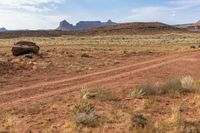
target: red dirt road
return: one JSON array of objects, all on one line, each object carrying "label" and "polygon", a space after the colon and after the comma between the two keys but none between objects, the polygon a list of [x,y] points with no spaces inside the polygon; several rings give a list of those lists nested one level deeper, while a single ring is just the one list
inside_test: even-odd
[{"label": "red dirt road", "polygon": [[[194,53],[180,54],[176,54],[155,59],[139,63],[131,64],[124,64],[123,66],[106,70],[104,70],[88,74],[77,76],[71,78],[67,78],[50,81],[42,82],[36,83],[38,84],[33,84],[29,83],[29,85],[16,88],[10,87],[12,86],[1,88],[0,93],[0,107],[7,107],[15,105],[19,105],[27,102],[31,102],[34,101],[53,96],[57,96],[60,94],[76,91],[85,86],[91,86],[97,84],[109,85],[110,82],[119,84],[121,80],[125,79],[134,75],[138,73],[141,73],[145,71],[152,70],[156,70],[157,68],[176,63],[181,62],[185,62],[185,65],[200,65],[196,62],[199,62],[200,53],[198,52],[192,52]],[[192,62],[194,64],[189,64],[188,62]]]}]

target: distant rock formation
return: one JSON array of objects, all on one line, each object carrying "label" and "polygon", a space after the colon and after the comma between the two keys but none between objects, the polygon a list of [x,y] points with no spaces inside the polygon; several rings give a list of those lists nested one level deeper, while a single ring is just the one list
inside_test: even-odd
[{"label": "distant rock formation", "polygon": [[68,29],[69,30],[73,30],[74,28],[74,26],[65,20],[61,21],[58,28],[56,29],[60,30],[64,30]]},{"label": "distant rock formation", "polygon": [[195,24],[200,25],[200,21],[199,21]]},{"label": "distant rock formation", "polygon": [[8,30],[7,29],[3,27],[1,29],[0,27],[0,32],[4,32]]},{"label": "distant rock formation", "polygon": [[82,21],[78,22],[75,26],[71,24],[65,20],[63,20],[62,22],[61,20],[59,27],[58,26],[57,30],[82,30],[94,28],[102,26],[113,25],[118,23],[115,23],[110,20],[106,21],[108,22],[94,21]]},{"label": "distant rock formation", "polygon": [[199,22],[188,24],[184,24],[176,25],[176,27],[186,29],[192,31],[200,31],[200,21],[197,21]]}]

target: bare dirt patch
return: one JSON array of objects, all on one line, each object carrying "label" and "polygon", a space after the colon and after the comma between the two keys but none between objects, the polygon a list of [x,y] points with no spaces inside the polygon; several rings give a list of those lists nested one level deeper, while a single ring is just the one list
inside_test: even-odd
[{"label": "bare dirt patch", "polygon": [[[132,130],[131,113],[136,111],[145,115],[145,117],[150,118],[151,120],[159,122],[160,125],[164,124],[163,128],[170,129],[174,126],[167,125],[161,122],[171,121],[173,106],[181,106],[181,114],[183,118],[193,124],[185,127],[189,129],[191,125],[195,127],[194,121],[198,121],[198,113],[195,106],[191,106],[194,104],[192,98],[195,94],[190,93],[183,95],[177,95],[177,97],[171,97],[167,95],[161,96],[145,97],[129,99],[128,94],[129,89],[127,87],[134,86],[148,81],[153,83],[162,82],[174,75],[191,75],[196,80],[200,79],[200,75],[197,71],[199,67],[199,52],[194,53],[182,54],[177,54],[164,57],[160,57],[153,60],[133,64],[129,66],[125,64],[120,67],[104,70],[94,73],[78,76],[68,79],[67,78],[56,80],[49,82],[43,82],[33,85],[28,85],[27,87],[13,88],[8,91],[1,91],[1,107],[3,108],[2,113],[6,111],[18,118],[17,120],[23,122],[25,128],[22,131],[29,131],[44,132],[48,130],[52,132],[63,132],[67,131],[76,132],[80,131],[85,132],[90,131],[94,132],[98,131],[111,132],[127,132]],[[73,119],[72,109],[77,102],[83,98],[81,90],[85,85],[91,91],[96,92],[95,89],[103,86],[104,94],[108,94],[106,99],[110,99],[112,93],[106,93],[106,91],[110,90],[114,92],[118,100],[100,100],[98,96],[88,100],[91,104],[95,105],[95,111],[100,118],[98,119],[99,126],[91,128],[83,126],[77,127],[75,122]],[[194,59],[195,63],[193,64],[189,64],[190,60],[182,60],[186,58]]]},{"label": "bare dirt patch", "polygon": [[[187,130],[198,130],[199,122],[199,93],[193,90],[186,93],[181,93],[181,91],[176,91],[177,88],[171,88],[169,92],[159,95],[162,93],[151,93],[151,95],[145,95],[141,90],[131,93],[137,96],[130,97],[130,92],[140,85],[151,84],[158,86],[175,77],[190,76],[194,79],[184,83],[195,82],[195,88],[199,88],[199,82],[200,76],[199,69],[200,55],[197,49],[191,49],[189,44],[193,44],[197,45],[199,41],[199,35],[180,34],[176,35],[166,34],[167,35],[141,36],[110,36],[78,37],[64,36],[60,38],[25,38],[25,40],[33,41],[40,45],[42,52],[30,59],[23,56],[18,57],[14,57],[10,54],[10,50],[13,43],[19,41],[20,39],[1,40],[0,52],[1,50],[0,59],[0,113],[0,132],[65,132],[132,132],[137,129],[138,132],[151,131],[174,131],[180,129]],[[180,87],[180,84],[177,85],[173,83],[172,86]],[[157,91],[153,89],[149,91]]]}]

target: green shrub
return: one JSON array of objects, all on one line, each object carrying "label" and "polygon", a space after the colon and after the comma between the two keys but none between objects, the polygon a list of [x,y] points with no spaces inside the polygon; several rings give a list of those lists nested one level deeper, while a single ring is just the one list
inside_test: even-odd
[{"label": "green shrub", "polygon": [[94,105],[93,105],[86,101],[82,101],[80,102],[74,106],[73,112],[76,114],[77,113],[84,113],[88,114],[94,111],[95,111],[95,109]]},{"label": "green shrub", "polygon": [[191,92],[193,88],[194,84],[194,82],[192,78],[188,76],[180,78],[174,78],[169,80],[159,87],[160,93],[161,94],[173,94],[178,93],[183,94],[189,92]]},{"label": "green shrub", "polygon": [[133,113],[132,112],[131,117],[132,126],[137,129],[143,129],[147,126],[148,122],[148,121],[142,114],[138,113]]},{"label": "green shrub", "polygon": [[159,126],[162,126],[162,124],[157,122],[153,122],[152,120],[146,118],[143,114],[139,113],[132,113],[131,116],[131,121],[133,129],[133,132],[136,133],[165,133],[165,130],[161,129],[163,128]]},{"label": "green shrub", "polygon": [[77,125],[82,125],[90,127],[96,127],[99,123],[99,118],[95,111],[95,107],[91,104],[87,102],[83,101],[84,102],[81,102],[75,105],[74,109],[73,110],[74,116],[74,120]]},{"label": "green shrub", "polygon": [[159,94],[164,94],[175,93],[176,91],[181,92],[179,91],[183,91],[182,86],[182,84],[180,78],[175,78],[168,80],[163,84],[159,86]]},{"label": "green shrub", "polygon": [[96,127],[98,125],[99,121],[98,122],[98,117],[95,112],[92,112],[88,114],[84,113],[79,113],[75,115],[74,120],[75,120],[77,124],[81,124],[89,127]]},{"label": "green shrub", "polygon": [[131,90],[130,95],[131,98],[138,98],[144,96],[145,96],[144,90],[139,88],[134,88],[136,89]]},{"label": "green shrub", "polygon": [[130,97],[135,98],[141,97],[144,96],[156,95],[157,91],[156,93],[157,89],[158,88],[154,85],[150,84],[144,84],[146,85],[140,85],[135,87],[137,88],[132,89],[130,93]]},{"label": "green shrub", "polygon": [[167,94],[171,96],[175,96],[183,94],[189,92],[193,92],[194,82],[194,80],[189,76],[185,76],[187,77],[177,78],[173,78],[168,80],[162,84],[159,85],[149,84],[142,85],[136,86],[134,89],[133,88],[129,94],[131,96],[129,97],[136,98],[144,96],[148,96],[163,95]]},{"label": "green shrub", "polygon": [[88,99],[96,97],[97,93],[93,92],[90,92],[87,88],[83,88],[81,91],[83,95],[83,99]]}]

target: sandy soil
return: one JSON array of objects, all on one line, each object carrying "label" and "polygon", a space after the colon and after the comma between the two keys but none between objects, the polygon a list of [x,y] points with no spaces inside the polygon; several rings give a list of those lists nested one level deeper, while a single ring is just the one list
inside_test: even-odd
[{"label": "sandy soil", "polygon": [[[12,112],[14,111],[16,116],[21,118],[26,124],[24,131],[25,132],[30,130],[34,132],[42,132],[42,126],[45,121],[54,121],[50,123],[55,123],[59,124],[54,129],[60,129],[65,124],[66,118],[69,122],[70,120],[69,114],[65,116],[63,109],[63,104],[71,106],[79,99],[81,94],[80,91],[82,87],[95,88],[98,86],[103,86],[104,88],[112,90],[116,92],[120,100],[119,104],[124,106],[124,108],[129,107],[132,109],[137,109],[142,107],[141,103],[144,103],[145,98],[141,99],[127,100],[127,95],[128,87],[132,87],[136,85],[141,84],[148,82],[156,83],[157,82],[162,82],[171,77],[177,76],[190,75],[196,80],[200,79],[200,73],[199,69],[200,63],[200,52],[192,52],[186,53],[173,54],[165,56],[155,58],[147,61],[134,62],[126,62],[117,66],[111,68],[107,68],[96,70],[94,72],[78,74],[77,75],[69,76],[59,74],[59,76],[53,76],[49,79],[40,79],[36,81],[29,81],[24,84],[20,84],[2,85],[0,92],[0,105],[2,114],[6,112]],[[50,112],[42,113],[30,114],[26,115],[23,111],[19,110],[22,109],[28,105],[32,106],[36,103],[44,103],[41,105],[43,109],[47,108],[52,101],[56,107],[52,107]],[[177,99],[170,99],[165,97],[158,97],[159,101],[158,103],[161,109],[165,108],[166,109],[169,105],[177,103],[182,103],[187,104],[193,95],[188,95]],[[103,130],[106,132],[119,132],[123,131],[126,132],[127,128],[127,123],[122,124],[118,127],[108,128],[118,124],[114,124],[104,128]],[[161,119],[166,119],[170,115],[163,110],[163,113],[161,110],[156,112],[150,111],[150,115],[154,118]],[[111,105],[106,103],[101,103],[100,101],[95,99],[95,100],[90,102],[95,103],[98,107],[98,109],[103,111],[104,106],[109,110]],[[200,117],[196,114],[190,116],[190,114],[195,110],[190,110],[185,114],[193,118],[197,118]],[[94,132],[102,131],[102,126],[101,128],[92,129],[93,133]],[[56,98],[59,99],[59,97],[64,97],[64,100],[55,100]],[[146,110],[147,115],[149,110]],[[43,121],[43,123],[39,122]],[[20,115],[25,114],[22,116]]]}]

